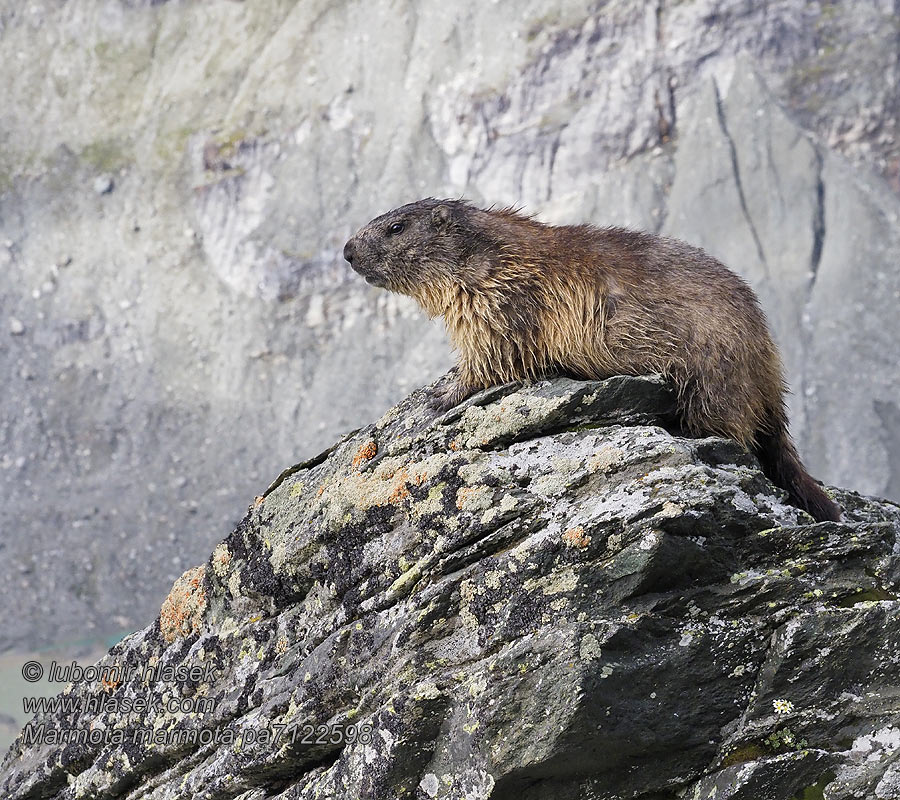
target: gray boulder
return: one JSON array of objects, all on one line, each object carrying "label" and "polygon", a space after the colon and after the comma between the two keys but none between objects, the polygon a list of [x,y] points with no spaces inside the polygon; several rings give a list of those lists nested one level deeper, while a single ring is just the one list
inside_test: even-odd
[{"label": "gray boulder", "polygon": [[154,624],[123,639],[99,662],[97,674],[68,686],[60,697],[69,707],[48,708],[29,723],[3,761],[0,792],[6,798],[364,798],[671,799],[900,798],[900,657],[900,555],[900,507],[837,489],[828,489],[845,510],[845,522],[814,524],[766,480],[752,457],[727,439],[684,439],[673,425],[670,397],[661,379],[619,377],[600,382],[552,381],[490,389],[436,419],[418,390],[375,423],[345,436],[325,453],[283,472],[207,560],[178,579]]}]

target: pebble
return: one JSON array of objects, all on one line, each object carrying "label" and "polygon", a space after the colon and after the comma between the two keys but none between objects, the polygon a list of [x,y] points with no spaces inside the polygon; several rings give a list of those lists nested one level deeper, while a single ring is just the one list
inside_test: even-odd
[{"label": "pebble", "polygon": [[114,181],[111,175],[105,174],[97,177],[93,183],[93,190],[99,195],[103,195],[112,192],[114,185]]}]

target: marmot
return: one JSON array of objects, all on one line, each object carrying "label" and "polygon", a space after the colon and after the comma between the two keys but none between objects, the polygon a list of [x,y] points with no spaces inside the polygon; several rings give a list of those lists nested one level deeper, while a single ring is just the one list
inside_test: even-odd
[{"label": "marmot", "polygon": [[615,227],[545,225],[510,208],[482,210],[464,201],[428,198],[398,208],[372,220],[346,243],[343,257],[371,284],[414,297],[431,317],[442,315],[459,358],[453,382],[431,401],[434,406],[446,410],[481,389],[504,382],[562,374],[585,379],[600,379],[619,374],[663,373],[677,390],[677,411],[683,427],[694,436],[716,435],[732,438],[756,454],[766,475],[818,521],[840,519],[840,509],[804,469],[788,432],[781,361],[755,294],[745,282],[704,251],[677,240]]}]

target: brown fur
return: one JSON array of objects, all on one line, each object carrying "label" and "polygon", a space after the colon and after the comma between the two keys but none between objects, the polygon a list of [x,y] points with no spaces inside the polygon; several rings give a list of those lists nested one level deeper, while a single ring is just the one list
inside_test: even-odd
[{"label": "brown fur", "polygon": [[717,435],[735,439],[758,456],[766,474],[818,520],[840,519],[840,510],[805,471],[788,433],[781,362],[755,295],[745,282],[705,252],[679,241],[618,228],[599,229],[589,226],[546,226],[511,209],[481,210],[461,201],[426,199],[394,210],[370,222],[345,245],[344,256],[370,283],[413,296],[431,316],[442,315],[459,358],[454,382],[433,403],[446,409],[481,389],[504,382],[563,373],[591,380],[622,374],[664,373],[677,389],[679,414],[685,428],[694,436]]}]

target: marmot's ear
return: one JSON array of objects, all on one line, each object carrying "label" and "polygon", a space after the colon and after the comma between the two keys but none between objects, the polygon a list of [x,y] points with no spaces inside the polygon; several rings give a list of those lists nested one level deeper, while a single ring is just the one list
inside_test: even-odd
[{"label": "marmot's ear", "polygon": [[449,206],[443,205],[438,205],[431,212],[432,221],[438,229],[446,229],[451,223],[453,218],[452,211]]}]

